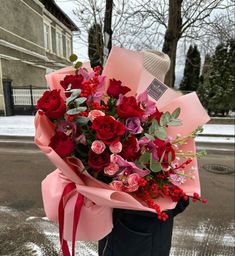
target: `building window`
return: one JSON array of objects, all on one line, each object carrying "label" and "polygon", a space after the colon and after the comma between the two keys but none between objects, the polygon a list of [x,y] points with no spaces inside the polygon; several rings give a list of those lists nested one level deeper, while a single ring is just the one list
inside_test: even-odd
[{"label": "building window", "polygon": [[63,40],[62,33],[60,31],[56,31],[56,47],[57,55],[61,57],[63,57]]},{"label": "building window", "polygon": [[44,46],[46,50],[50,51],[51,49],[51,28],[49,24],[48,23],[44,23]]},{"label": "building window", "polygon": [[70,37],[66,37],[66,57],[69,58],[70,57],[72,53],[71,50],[71,38]]}]

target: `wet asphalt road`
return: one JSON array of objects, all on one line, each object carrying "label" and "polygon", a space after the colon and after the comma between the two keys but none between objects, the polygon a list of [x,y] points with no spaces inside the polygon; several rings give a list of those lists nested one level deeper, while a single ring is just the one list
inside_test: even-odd
[{"label": "wet asphalt road", "polygon": [[[21,149],[20,147],[16,149],[4,147],[6,148],[0,148],[0,256],[38,256],[47,255],[52,256],[57,255],[59,242],[57,225],[44,218],[40,188],[40,182],[49,172],[55,169],[46,157],[40,151]],[[201,183],[203,194],[208,200],[207,204],[192,203],[185,212],[175,218],[174,232],[172,243],[171,256],[235,256],[235,245],[234,196],[234,180],[235,176],[231,174],[216,174],[204,170],[202,165],[210,163],[227,165],[234,168],[234,159],[232,155],[226,155],[222,154],[210,155],[199,160]],[[78,256],[96,256],[96,243],[78,243]]]}]

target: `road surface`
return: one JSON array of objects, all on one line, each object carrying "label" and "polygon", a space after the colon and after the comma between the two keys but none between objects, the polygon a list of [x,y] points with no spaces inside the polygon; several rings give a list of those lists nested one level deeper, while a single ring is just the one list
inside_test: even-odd
[{"label": "road surface", "polygon": [[[58,230],[57,225],[48,221],[44,216],[40,187],[41,180],[51,171],[55,169],[49,161],[40,151],[25,147],[10,148],[6,147],[0,147],[0,247],[0,255],[3,256],[51,256],[58,255],[59,245]],[[230,174],[216,174],[204,170],[202,165],[210,163],[227,165],[234,168],[234,159],[232,155],[226,155],[222,154],[211,155],[199,160],[201,183],[203,194],[208,200],[208,204],[191,203],[187,210],[182,214],[176,217],[172,242],[171,256],[235,256],[234,219],[234,175]],[[97,243],[85,243],[79,242],[77,245],[77,256],[97,256],[96,250],[97,248]]]}]

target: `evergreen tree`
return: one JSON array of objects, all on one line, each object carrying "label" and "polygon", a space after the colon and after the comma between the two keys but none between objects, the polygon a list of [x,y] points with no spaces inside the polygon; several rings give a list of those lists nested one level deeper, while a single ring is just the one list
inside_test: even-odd
[{"label": "evergreen tree", "polygon": [[193,47],[191,44],[190,46],[187,53],[185,64],[184,73],[183,78],[180,84],[180,90],[184,90],[185,91],[189,90],[190,87],[189,86],[191,82],[192,76],[191,77],[192,65],[192,59],[193,51]]},{"label": "evergreen tree", "polygon": [[198,96],[203,106],[206,108],[208,107],[208,104],[210,96],[209,94],[210,92],[210,88],[209,79],[211,60],[211,56],[208,54],[206,54],[202,70],[202,73],[199,80],[199,85],[197,91]]},{"label": "evergreen tree", "polygon": [[88,37],[88,45],[89,43],[88,50],[88,55],[90,60],[91,66],[91,67],[100,66],[102,67],[103,65],[103,38],[102,29],[100,25],[98,24],[93,24],[89,30]]},{"label": "evergreen tree", "polygon": [[212,59],[211,66],[211,71],[209,77],[209,96],[208,109],[211,113],[213,111],[215,114],[220,113],[227,116],[228,111],[234,108],[234,95],[235,97],[234,90],[235,75],[234,66],[234,40],[232,40],[226,44],[219,44],[216,48],[215,53]]},{"label": "evergreen tree", "polygon": [[235,38],[233,39],[231,39],[228,44],[228,66],[229,70],[228,81],[227,89],[225,95],[225,97],[229,105],[229,110],[235,110],[235,71]]},{"label": "evergreen tree", "polygon": [[185,64],[184,75],[180,85],[180,90],[191,91],[196,91],[199,85],[200,69],[201,62],[200,53],[198,50],[197,46],[195,45],[194,44],[194,48],[191,44],[188,50]]}]

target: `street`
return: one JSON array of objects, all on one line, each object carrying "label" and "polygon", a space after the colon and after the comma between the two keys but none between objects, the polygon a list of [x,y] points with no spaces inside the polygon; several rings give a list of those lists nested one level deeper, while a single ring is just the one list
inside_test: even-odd
[{"label": "street", "polygon": [[[55,169],[49,161],[40,151],[33,148],[25,148],[0,147],[0,189],[0,255],[10,256],[30,256],[57,255],[59,248],[59,244],[58,229],[56,224],[50,222],[46,219],[42,207],[42,201],[40,189],[40,183],[47,174]],[[203,164],[221,164],[234,168],[234,160],[232,155],[226,155],[223,153],[215,155],[211,154],[199,160],[202,195],[207,198],[208,204],[191,203],[185,212],[175,218],[174,230],[172,243],[171,256],[233,256],[235,252],[234,223],[234,174],[220,174],[209,172],[203,169]],[[77,255],[82,256],[96,256],[96,243],[93,242],[87,243],[78,242],[77,245]]]}]

